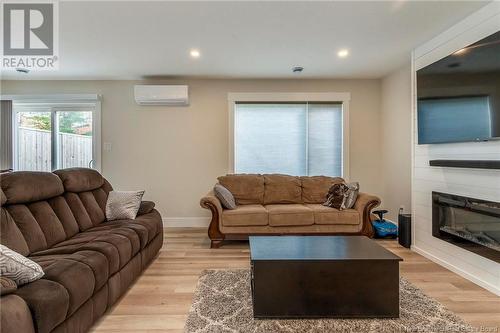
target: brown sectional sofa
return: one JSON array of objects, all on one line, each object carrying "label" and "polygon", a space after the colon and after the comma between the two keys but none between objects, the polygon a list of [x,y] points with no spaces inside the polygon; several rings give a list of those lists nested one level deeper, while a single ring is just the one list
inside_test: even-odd
[{"label": "brown sectional sofa", "polygon": [[353,209],[341,210],[323,206],[329,189],[334,183],[342,182],[343,178],[319,176],[302,177],[274,174],[265,175],[251,174],[235,174],[223,176],[218,178],[219,183],[228,189],[234,196],[238,207],[233,210],[224,209],[219,201],[212,191],[200,200],[200,205],[212,212],[212,218],[208,232],[211,242],[211,247],[219,247],[224,240],[246,239],[249,235],[268,234],[345,234],[373,236],[373,231],[371,223],[371,210],[380,204],[380,198],[364,193],[360,193]]},{"label": "brown sectional sofa", "polygon": [[61,170],[53,172],[16,172],[0,175],[1,185],[1,232],[0,243],[40,264],[45,274],[41,279],[21,286],[9,294],[2,286],[1,309],[1,332],[8,333],[86,332],[97,319],[102,316],[109,307],[114,304],[158,253],[163,243],[163,237],[161,217],[152,202],[143,202],[136,220],[105,221],[105,206],[108,194],[113,188],[96,170],[78,168]]}]

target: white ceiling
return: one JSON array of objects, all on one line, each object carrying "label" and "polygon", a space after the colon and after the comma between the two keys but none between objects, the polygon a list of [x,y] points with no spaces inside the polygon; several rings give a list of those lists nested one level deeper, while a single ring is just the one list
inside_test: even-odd
[{"label": "white ceiling", "polygon": [[[161,78],[183,76],[208,77],[281,78],[297,77],[322,78],[379,78],[409,62],[411,50],[444,30],[487,3],[478,1],[400,1],[377,2],[229,2],[97,1],[60,1],[60,69],[54,72],[2,73],[4,79],[133,79],[155,77]],[[340,60],[336,54],[340,48],[349,48],[350,56]],[[193,48],[200,49],[200,59],[191,59],[188,52]],[[291,73],[292,66],[304,66],[304,72],[299,75]]]}]

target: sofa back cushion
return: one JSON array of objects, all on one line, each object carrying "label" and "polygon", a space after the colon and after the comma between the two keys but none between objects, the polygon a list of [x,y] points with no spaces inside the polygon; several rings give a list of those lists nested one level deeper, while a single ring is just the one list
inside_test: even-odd
[{"label": "sofa back cushion", "polygon": [[54,174],[58,176],[61,180],[64,187],[65,191],[78,193],[87,191],[91,191],[100,188],[104,183],[104,179],[100,173],[95,170],[86,168],[68,168],[54,171]]},{"label": "sofa back cushion", "polygon": [[302,203],[301,193],[302,195],[301,181],[299,177],[279,174],[266,174],[264,177],[264,204],[285,204]]},{"label": "sofa back cushion", "polygon": [[316,176],[303,176],[299,177],[281,174],[267,174],[263,175],[255,174],[229,174],[229,175],[218,177],[219,183],[230,191],[233,195],[238,205],[253,204],[296,204],[300,203],[311,204],[324,203],[329,189],[333,184],[345,182],[342,178],[338,177]]},{"label": "sofa back cushion", "polygon": [[[14,172],[1,175],[1,191],[0,195],[2,204],[0,232],[2,244],[25,256],[35,252],[44,250],[75,235],[79,232],[87,229],[104,221],[104,212],[107,195],[112,188],[97,171],[92,170],[87,173],[79,169],[73,171],[85,179],[76,185],[72,173],[62,172],[64,178],[60,178],[57,174],[46,172]],[[81,192],[69,192],[62,186],[70,180],[69,187],[76,191],[82,188]]]},{"label": "sofa back cushion", "polygon": [[1,175],[1,187],[6,197],[6,204],[11,204],[28,203],[43,200],[63,194],[64,190],[61,180],[54,174],[47,172],[18,171],[20,172],[16,172],[6,173]]},{"label": "sofa back cushion", "polygon": [[329,188],[334,184],[344,182],[342,178],[338,177],[316,176],[304,176],[300,177],[302,185],[302,199],[303,203],[314,204],[321,203],[325,203]]},{"label": "sofa back cushion", "polygon": [[[24,255],[36,251],[45,249],[67,238],[61,221],[57,216],[49,203],[50,199],[60,197],[64,191],[61,180],[55,174],[44,172],[14,172],[1,175],[1,187],[6,199],[3,207],[5,211],[6,221],[2,221],[2,239],[7,240],[3,244]],[[19,238],[19,231],[24,241]],[[26,254],[26,244],[28,249]]]},{"label": "sofa back cushion", "polygon": [[264,178],[262,175],[254,174],[232,174],[224,176],[218,177],[219,183],[230,191],[233,195],[238,205],[251,204],[263,204],[264,200]]},{"label": "sofa back cushion", "polygon": [[2,206],[6,203],[7,199],[2,189],[1,188],[0,186],[0,206]]},{"label": "sofa back cushion", "polygon": [[0,243],[27,257],[30,252],[26,241],[21,231],[11,216],[5,208],[1,206],[0,215]]},{"label": "sofa back cushion", "polygon": [[81,231],[84,231],[105,221],[105,213],[107,197],[112,188],[110,184],[104,179],[100,173],[93,169],[81,168],[70,168],[53,171],[63,182],[65,192],[64,196],[70,208]]}]

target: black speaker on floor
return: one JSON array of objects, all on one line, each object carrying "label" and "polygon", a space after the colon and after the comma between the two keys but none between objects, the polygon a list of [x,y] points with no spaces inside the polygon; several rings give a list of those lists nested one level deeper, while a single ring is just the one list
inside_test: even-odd
[{"label": "black speaker on floor", "polygon": [[398,218],[398,240],[399,244],[407,248],[410,248],[411,244],[411,214],[407,214],[399,213]]}]

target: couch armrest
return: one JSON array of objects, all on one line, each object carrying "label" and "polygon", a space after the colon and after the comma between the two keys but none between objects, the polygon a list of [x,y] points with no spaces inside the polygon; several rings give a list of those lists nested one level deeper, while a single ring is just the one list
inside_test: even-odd
[{"label": "couch armrest", "polygon": [[17,285],[14,281],[9,278],[2,276],[0,278],[0,293],[2,296],[15,292],[17,289]]},{"label": "couch armrest", "polygon": [[151,201],[141,201],[141,202],[137,215],[138,216],[150,213],[154,208],[155,207],[155,203]]},{"label": "couch armrest", "polygon": [[1,302],[2,308],[0,312],[0,325],[2,333],[35,333],[35,330],[32,315],[29,308],[24,300],[20,297],[14,294],[1,296]]},{"label": "couch armrest", "polygon": [[356,202],[353,208],[357,210],[361,217],[362,221],[362,225],[361,234],[365,235],[369,237],[373,237],[374,233],[373,228],[371,222],[371,210],[380,205],[381,201],[377,196],[372,195],[365,193],[359,192]]},{"label": "couch armrest", "polygon": [[222,205],[220,201],[215,195],[213,191],[213,190],[209,192],[200,200],[200,206],[207,209],[212,209],[209,207],[214,206],[220,213],[223,210]]},{"label": "couch armrest", "polygon": [[214,195],[213,191],[209,191],[200,201],[200,207],[211,210],[212,218],[208,230],[208,235],[211,240],[211,248],[220,247],[224,238],[224,234],[221,232],[219,227],[221,223],[223,208],[221,203],[219,199]]}]

